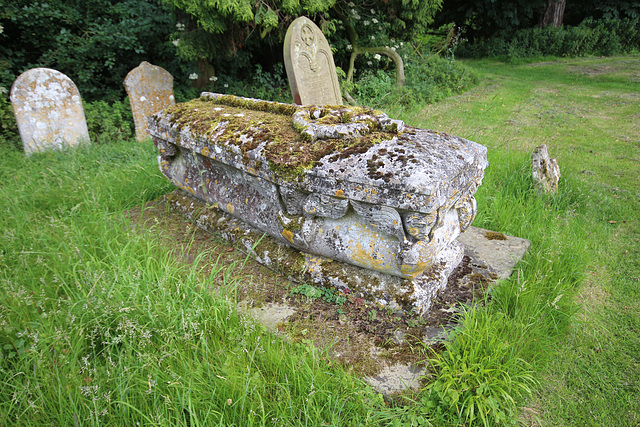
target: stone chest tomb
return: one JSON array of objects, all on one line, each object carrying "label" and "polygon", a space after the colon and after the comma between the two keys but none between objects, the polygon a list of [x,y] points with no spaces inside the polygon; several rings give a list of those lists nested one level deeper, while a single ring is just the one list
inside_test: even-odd
[{"label": "stone chest tomb", "polygon": [[181,189],[240,220],[259,233],[265,233],[286,251],[272,248],[259,250],[253,255],[269,264],[276,262],[277,253],[290,252],[298,254],[299,261],[289,263],[288,275],[357,292],[380,303],[423,312],[429,309],[432,299],[446,284],[448,276],[463,258],[463,246],[454,239],[474,220],[476,212],[474,194],[481,183],[487,163],[485,147],[464,139],[407,126],[379,111],[358,107],[334,106],[299,106],[203,92],[199,99],[171,107],[149,118],[149,131],[160,152],[158,159],[162,173]]}]

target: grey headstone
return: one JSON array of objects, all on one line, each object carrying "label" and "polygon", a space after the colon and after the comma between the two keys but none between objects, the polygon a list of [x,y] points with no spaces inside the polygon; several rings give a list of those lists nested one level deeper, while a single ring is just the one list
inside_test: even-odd
[{"label": "grey headstone", "polygon": [[12,86],[10,96],[24,148],[26,154],[67,147],[75,147],[82,142],[89,143],[89,136],[80,94],[77,88],[70,78],[58,71],[46,68],[36,68],[25,72],[18,77]]},{"label": "grey headstone", "polygon": [[287,31],[284,42],[284,58],[285,66],[294,101],[297,105],[342,105],[342,99],[334,62],[330,47],[322,32],[312,21],[305,17],[300,17],[293,21]]},{"label": "grey headstone", "polygon": [[553,193],[557,192],[560,175],[560,170],[556,159],[551,159],[548,153],[547,146],[543,144],[535,148],[532,154],[532,174],[538,188],[538,193]]},{"label": "grey headstone", "polygon": [[147,121],[148,117],[176,103],[173,92],[173,78],[171,74],[162,68],[143,61],[139,66],[129,72],[124,81],[124,85],[128,94],[131,107],[134,119],[136,135],[136,140],[141,141],[149,137],[147,129]]}]

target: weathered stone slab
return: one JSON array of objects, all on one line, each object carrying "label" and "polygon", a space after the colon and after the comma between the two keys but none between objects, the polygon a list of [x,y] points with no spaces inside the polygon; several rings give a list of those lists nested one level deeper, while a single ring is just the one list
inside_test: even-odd
[{"label": "weathered stone slab", "polygon": [[[418,310],[427,310],[432,298],[446,283],[448,276],[462,258],[464,248],[454,240],[474,220],[476,209],[474,195],[487,164],[485,147],[463,139],[405,126],[380,112],[362,108],[346,107],[335,110],[314,107],[308,108],[251,99],[206,93],[198,100],[174,106],[149,118],[149,131],[160,152],[159,161],[162,172],[180,188],[238,218],[282,243],[303,252],[308,273],[339,287],[358,282],[371,294],[380,294],[387,304],[399,299]],[[371,270],[364,279],[361,270],[351,265]],[[330,260],[345,262],[336,267]]]},{"label": "weathered stone slab", "polygon": [[77,88],[70,78],[58,71],[46,68],[36,68],[25,72],[18,77],[12,86],[10,96],[24,148],[27,155],[37,152],[76,146],[81,143],[89,143],[89,136],[80,94]]},{"label": "weathered stone slab", "polygon": [[331,49],[321,30],[310,20],[305,17],[300,17],[292,22],[286,33],[284,43],[284,61],[287,74],[294,101],[297,105],[342,105],[341,93]]},{"label": "weathered stone slab", "polygon": [[490,278],[503,280],[511,276],[513,270],[516,265],[524,256],[530,246],[530,241],[525,239],[471,226],[457,238],[465,246],[465,255],[469,256],[473,261],[471,265],[474,270],[487,277]]},{"label": "weathered stone slab", "polygon": [[143,61],[140,65],[129,72],[125,78],[124,83],[129,99],[133,115],[137,140],[141,141],[149,137],[147,129],[147,123],[149,116],[175,104],[175,100],[173,90],[173,78],[171,74],[162,68]]},{"label": "weathered stone slab", "polygon": [[532,154],[532,171],[533,177],[538,189],[538,193],[544,193],[548,194],[557,192],[560,175],[560,170],[556,159],[551,159],[548,153],[547,146],[543,144],[535,148]]}]

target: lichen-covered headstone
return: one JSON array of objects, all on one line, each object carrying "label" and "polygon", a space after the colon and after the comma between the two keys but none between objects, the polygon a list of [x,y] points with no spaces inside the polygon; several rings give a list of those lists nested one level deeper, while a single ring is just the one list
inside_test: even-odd
[{"label": "lichen-covered headstone", "polygon": [[147,120],[149,116],[175,104],[175,100],[173,92],[173,78],[171,74],[162,68],[143,61],[139,66],[129,72],[124,81],[124,85],[128,94],[134,119],[136,135],[136,140],[141,141],[149,137],[147,129]]},{"label": "lichen-covered headstone", "polygon": [[284,42],[284,58],[285,66],[294,101],[297,105],[342,105],[342,99],[334,62],[330,47],[322,32],[312,21],[305,17],[300,17],[293,21],[287,31]]},{"label": "lichen-covered headstone", "polygon": [[547,146],[543,144],[535,148],[532,154],[532,171],[533,177],[538,189],[538,193],[548,193],[546,194],[557,192],[560,175],[560,170],[556,159],[551,159],[548,153]]},{"label": "lichen-covered headstone", "polygon": [[[360,107],[332,106],[299,106],[203,92],[200,99],[170,107],[150,117],[148,130],[160,152],[158,160],[162,172],[177,186],[250,225],[276,240],[305,254],[305,263],[291,263],[326,278],[334,285],[423,312],[428,309],[437,292],[445,286],[449,275],[462,259],[463,249],[455,238],[472,223],[476,213],[475,193],[482,180],[487,163],[485,147],[464,139],[407,126],[379,111]],[[366,280],[361,273],[343,269],[329,259],[371,271]],[[262,258],[273,258],[281,250],[273,249]]]},{"label": "lichen-covered headstone", "polygon": [[26,155],[38,152],[67,147],[75,147],[82,143],[89,143],[89,136],[80,94],[77,88],[70,78],[58,71],[46,68],[36,68],[25,72],[18,77],[12,86],[10,96],[24,148]]}]

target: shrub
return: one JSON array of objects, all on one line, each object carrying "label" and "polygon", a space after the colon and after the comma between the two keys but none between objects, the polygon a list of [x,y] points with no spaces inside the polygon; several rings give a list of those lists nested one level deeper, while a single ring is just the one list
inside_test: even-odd
[{"label": "shrub", "polygon": [[359,103],[372,107],[380,107],[399,104],[404,106],[432,103],[463,91],[477,83],[478,78],[475,73],[453,60],[436,55],[429,56],[425,58],[420,55],[415,55],[407,60],[405,65],[406,77],[406,86],[400,88],[396,86],[394,71],[378,70],[364,73],[354,84],[353,94]]},{"label": "shrub", "polygon": [[291,103],[292,99],[288,81],[282,63],[279,63],[274,66],[273,72],[265,71],[260,64],[256,64],[253,74],[246,80],[240,80],[229,75],[222,74],[217,78],[216,83],[212,89],[214,92],[231,94],[238,96],[248,97],[280,102]]},{"label": "shrub", "polygon": [[473,44],[461,42],[456,52],[459,56],[470,57],[502,57],[508,60],[539,56],[561,56],[612,55],[637,51],[640,47],[640,19],[609,19],[595,20],[587,17],[579,26],[554,28],[534,28],[519,30],[509,35],[503,35],[479,41]]},{"label": "shrub", "polygon": [[[16,148],[21,148],[22,145],[12,106],[6,95],[0,92],[0,145],[5,145],[12,146]],[[2,86],[0,89],[4,89]]]},{"label": "shrub", "polygon": [[131,139],[135,137],[133,118],[128,99],[122,101],[116,101],[110,104],[104,101],[96,101],[83,104],[90,138],[93,143],[112,143]]}]

